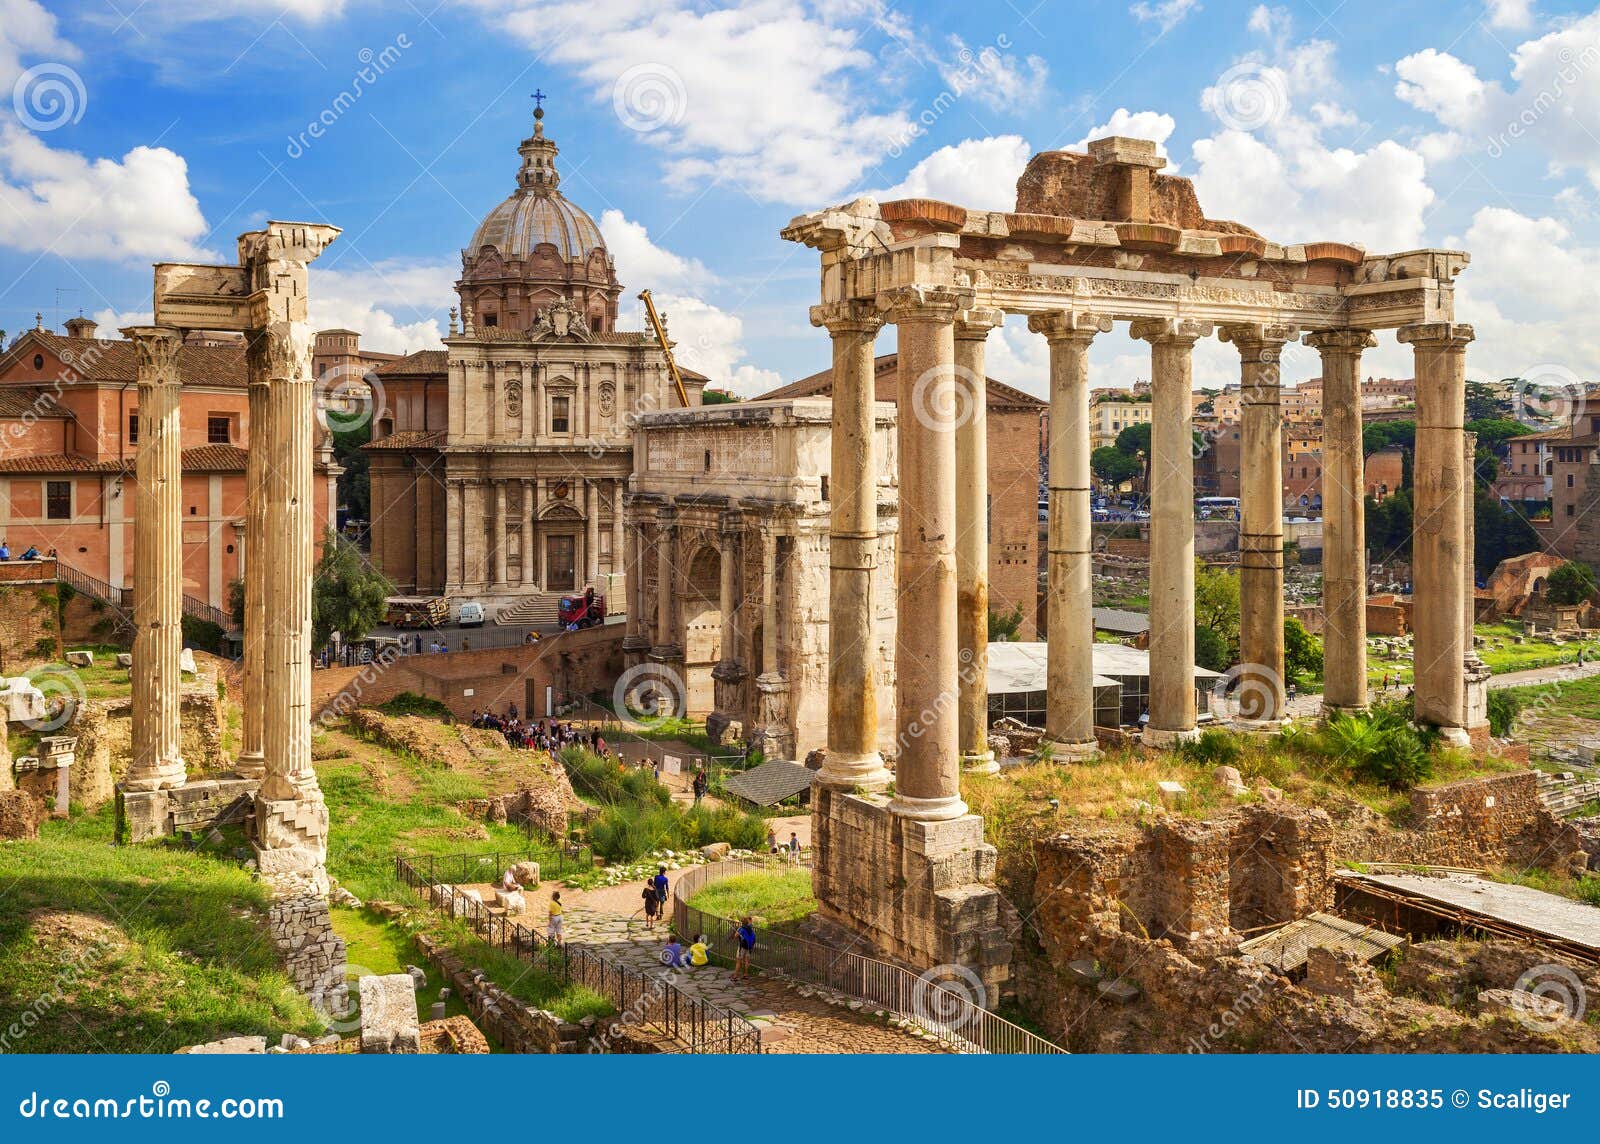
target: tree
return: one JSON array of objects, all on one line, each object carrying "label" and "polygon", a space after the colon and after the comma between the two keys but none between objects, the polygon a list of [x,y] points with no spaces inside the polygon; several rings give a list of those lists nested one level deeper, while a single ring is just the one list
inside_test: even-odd
[{"label": "tree", "polygon": [[1323,670],[1324,657],[1321,643],[1308,631],[1300,620],[1294,617],[1285,617],[1284,626],[1285,658],[1285,685],[1292,684],[1298,686],[1309,678],[1320,676]]},{"label": "tree", "polygon": [[1222,639],[1227,653],[1231,655],[1236,651],[1239,633],[1241,609],[1240,582],[1237,574],[1211,568],[1196,560],[1195,581],[1195,616],[1197,624],[1216,632]]},{"label": "tree", "polygon": [[1474,567],[1479,577],[1487,577],[1502,560],[1537,550],[1541,547],[1538,533],[1521,512],[1504,506],[1484,486],[1478,485],[1474,502]]},{"label": "tree", "polygon": [[1225,672],[1230,665],[1231,660],[1227,642],[1224,637],[1212,629],[1203,625],[1197,624],[1195,630],[1195,664],[1209,671]]},{"label": "tree", "polygon": [[387,599],[395,588],[385,577],[369,564],[356,546],[329,528],[324,535],[323,553],[313,572],[312,611],[313,622],[312,647],[321,648],[337,630],[347,642],[363,639],[384,617]]},{"label": "tree", "polygon": [[229,582],[227,592],[228,610],[232,623],[236,626],[242,628],[244,623],[245,611],[245,587],[243,579],[236,579]]},{"label": "tree", "polygon": [[338,477],[338,495],[350,518],[357,520],[370,520],[370,482],[368,457],[361,447],[371,441],[371,425],[367,420],[349,429],[334,429],[331,433],[334,459],[345,471]]},{"label": "tree", "polygon": [[1465,414],[1468,421],[1488,420],[1509,416],[1512,411],[1512,404],[1509,398],[1498,396],[1490,386],[1482,382],[1468,381],[1465,386]]},{"label": "tree", "polygon": [[1090,457],[1091,470],[1097,479],[1108,485],[1118,486],[1139,476],[1143,470],[1137,459],[1112,446],[1106,446],[1094,450]]},{"label": "tree", "polygon": [[1561,605],[1574,605],[1586,602],[1596,594],[1597,586],[1594,574],[1587,565],[1570,561],[1559,566],[1549,574],[1545,582],[1545,596],[1550,603]]},{"label": "tree", "polygon": [[1369,423],[1363,429],[1363,453],[1366,457],[1389,445],[1397,445],[1409,451],[1414,449],[1415,444],[1416,422],[1411,420],[1403,421],[1382,421]]},{"label": "tree", "polygon": [[988,617],[988,638],[990,642],[1016,642],[1024,612],[1018,604],[1011,613],[1004,613],[990,611]]},{"label": "tree", "polygon": [[710,405],[736,403],[744,400],[738,396],[725,390],[708,387],[702,391],[702,405]]},{"label": "tree", "polygon": [[1142,422],[1129,425],[1120,431],[1115,441],[1115,448],[1131,457],[1143,452],[1147,458],[1151,451],[1151,424]]},{"label": "tree", "polygon": [[1413,506],[1409,488],[1389,494],[1381,503],[1370,496],[1365,499],[1366,540],[1373,558],[1381,562],[1396,556],[1408,555],[1411,547]]}]

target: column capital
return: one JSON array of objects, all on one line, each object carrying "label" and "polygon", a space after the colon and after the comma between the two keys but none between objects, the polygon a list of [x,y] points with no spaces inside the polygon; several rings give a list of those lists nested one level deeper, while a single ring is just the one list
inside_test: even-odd
[{"label": "column capital", "polygon": [[1436,322],[1417,324],[1399,328],[1396,333],[1397,340],[1403,344],[1450,352],[1463,352],[1468,343],[1474,340],[1475,334],[1472,326],[1458,323]]},{"label": "column capital", "polygon": [[1279,362],[1283,345],[1299,338],[1301,332],[1298,326],[1280,324],[1258,323],[1231,323],[1221,326],[1218,333],[1220,340],[1235,345],[1243,361],[1271,364]]},{"label": "column capital", "polygon": [[974,291],[969,287],[933,286],[913,286],[898,287],[878,293],[875,300],[876,307],[886,321],[894,323],[921,321],[953,322],[958,311],[969,305],[974,297]]},{"label": "column capital", "polygon": [[1134,321],[1130,327],[1130,334],[1134,339],[1147,341],[1154,345],[1161,344],[1191,346],[1201,338],[1210,336],[1214,327],[1213,323],[1190,319],[1164,318],[1153,318]]},{"label": "column capital", "polygon": [[1108,332],[1113,328],[1112,316],[1079,311],[1055,310],[1028,315],[1028,327],[1031,332],[1043,334],[1051,341],[1063,340],[1088,342],[1098,334]]},{"label": "column capital", "polygon": [[1355,328],[1340,328],[1308,332],[1302,337],[1303,344],[1318,350],[1325,355],[1335,353],[1357,353],[1368,348],[1373,348],[1378,344],[1376,339],[1370,330]]},{"label": "column capital", "polygon": [[955,335],[958,340],[985,340],[992,330],[1003,325],[1005,315],[1001,309],[989,307],[961,309],[956,316]]},{"label": "column capital", "polygon": [[876,334],[884,322],[873,303],[856,300],[838,302],[821,304],[810,307],[809,314],[812,325],[826,328],[833,337],[853,334]]},{"label": "column capital", "polygon": [[178,351],[182,344],[182,334],[177,329],[161,326],[134,326],[120,329],[121,333],[132,342],[138,357],[140,380],[150,384],[177,384],[181,381],[176,365]]}]

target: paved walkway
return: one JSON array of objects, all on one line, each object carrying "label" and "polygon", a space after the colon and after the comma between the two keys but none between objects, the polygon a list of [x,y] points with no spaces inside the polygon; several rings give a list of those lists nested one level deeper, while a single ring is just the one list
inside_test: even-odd
[{"label": "paved walkway", "polygon": [[1582,665],[1567,664],[1492,675],[1488,685],[1492,689],[1517,687],[1549,682],[1567,682],[1600,674],[1600,662],[1590,661]]}]

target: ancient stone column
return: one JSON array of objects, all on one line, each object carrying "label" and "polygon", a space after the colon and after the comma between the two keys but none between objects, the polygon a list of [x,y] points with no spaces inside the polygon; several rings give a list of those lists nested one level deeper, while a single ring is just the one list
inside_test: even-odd
[{"label": "ancient stone column", "polygon": [[651,650],[651,657],[664,660],[678,658],[683,653],[674,624],[674,599],[677,588],[677,542],[678,530],[675,511],[668,505],[658,511],[656,556],[657,566],[657,609],[655,643]]},{"label": "ancient stone column", "polygon": [[1048,597],[1046,738],[1057,761],[1091,758],[1098,750],[1094,729],[1091,477],[1090,467],[1091,437],[1087,352],[1095,334],[1111,329],[1111,318],[1065,311],[1031,315],[1029,329],[1045,335],[1050,346],[1049,491],[1047,546],[1047,585]]},{"label": "ancient stone column", "polygon": [[1004,312],[996,309],[962,310],[955,326],[955,437],[957,477],[956,542],[959,704],[958,709],[958,740],[962,770],[972,773],[995,773],[1000,769],[988,744],[987,646],[989,609],[988,570],[989,495],[985,347],[989,331],[1003,324]]},{"label": "ancient stone column", "polygon": [[909,287],[879,295],[878,306],[898,328],[898,431],[900,470],[900,509],[897,581],[899,620],[896,641],[898,756],[892,811],[910,819],[939,820],[960,817],[968,811],[959,788],[960,767],[957,707],[959,700],[959,646],[955,554],[957,482],[955,432],[960,402],[956,386],[954,320],[965,299],[953,289]]},{"label": "ancient stone column", "polygon": [[741,523],[738,513],[726,513],[723,517],[719,531],[719,599],[720,617],[719,660],[713,669],[715,714],[723,723],[739,717],[737,699],[739,688],[747,673],[739,657],[740,641],[738,627],[738,588]]},{"label": "ancient stone column", "polygon": [[1364,461],[1360,383],[1361,351],[1377,344],[1369,330],[1343,329],[1308,333],[1303,341],[1320,352],[1323,381],[1323,500],[1324,716],[1337,711],[1358,712],[1367,709],[1366,644],[1367,558],[1364,523]]},{"label": "ancient stone column", "polygon": [[1285,700],[1282,415],[1280,397],[1280,360],[1283,343],[1299,335],[1294,327],[1257,324],[1226,325],[1221,332],[1222,339],[1235,345],[1241,361],[1240,669],[1231,689],[1237,703],[1236,722],[1265,730],[1279,728],[1285,713]]},{"label": "ancient stone column", "polygon": [[250,447],[246,459],[245,545],[241,749],[234,769],[240,777],[258,779],[265,774],[263,711],[264,707],[264,640],[267,621],[265,596],[266,556],[266,501],[265,488],[267,457],[266,442],[271,439],[268,368],[264,340],[258,336],[247,343],[246,354]]},{"label": "ancient stone column", "polygon": [[[625,572],[624,559],[625,534],[624,521],[624,497],[626,481],[616,478],[612,482],[611,512],[611,549],[610,566],[613,576]],[[609,591],[615,591],[618,586],[613,584]]]},{"label": "ancient stone column", "polygon": [[526,478],[521,481],[521,582],[526,588],[536,584],[535,525],[534,485],[531,478]]},{"label": "ancient stone column", "polygon": [[827,750],[817,781],[835,789],[883,789],[891,780],[878,749],[878,711],[875,672],[877,646],[873,578],[878,544],[874,345],[882,320],[862,303],[812,307],[812,324],[827,326],[832,342],[833,372],[831,445],[829,563],[829,657]]},{"label": "ancient stone column", "polygon": [[586,490],[585,507],[586,520],[585,555],[587,585],[598,587],[599,575],[599,540],[600,536],[599,517],[599,482],[591,478],[585,481]]},{"label": "ancient stone column", "polygon": [[498,589],[502,589],[509,583],[508,564],[509,522],[508,515],[508,497],[506,483],[504,479],[495,479],[493,483],[494,495],[494,545],[493,570],[494,586]]},{"label": "ancient stone column", "polygon": [[649,651],[652,641],[647,633],[649,620],[646,615],[645,580],[645,548],[644,525],[635,506],[626,533],[627,566],[626,571],[627,600],[626,631],[622,645],[628,667],[637,666]]},{"label": "ancient stone column", "polygon": [[1417,385],[1417,423],[1414,477],[1413,584],[1415,714],[1418,721],[1436,726],[1450,744],[1467,746],[1464,666],[1470,646],[1469,629],[1465,628],[1466,543],[1465,511],[1468,474],[1464,449],[1465,346],[1474,338],[1471,326],[1447,323],[1426,323],[1399,329],[1398,340],[1413,347]]},{"label": "ancient stone column", "polygon": [[778,532],[775,522],[768,520],[761,525],[762,555],[762,610],[761,671],[755,681],[758,698],[757,729],[751,740],[768,758],[781,757],[793,743],[788,724],[788,701],[789,683],[779,661],[781,612],[778,579]]},{"label": "ancient stone column", "polygon": [[1149,641],[1149,718],[1142,737],[1147,744],[1164,748],[1197,737],[1194,674],[1194,513],[1193,501],[1192,348],[1196,340],[1210,334],[1210,324],[1182,319],[1151,319],[1133,323],[1132,336],[1151,342],[1153,391],[1150,478],[1151,512],[1150,574],[1151,622]]},{"label": "ancient stone column", "polygon": [[176,357],[183,340],[178,330],[161,327],[132,327],[121,332],[132,341],[138,357],[139,446],[137,451],[134,569],[134,638],[132,676],[132,756],[123,785],[127,791],[147,791],[182,786],[187,774],[181,752],[182,542],[182,446],[180,416],[182,385]]},{"label": "ancient stone column", "polygon": [[1463,432],[1466,481],[1463,489],[1464,561],[1466,568],[1464,629],[1466,652],[1464,671],[1464,711],[1463,726],[1471,737],[1488,734],[1488,682],[1493,673],[1478,655],[1474,633],[1476,618],[1475,523],[1476,486],[1475,475],[1477,433]]}]

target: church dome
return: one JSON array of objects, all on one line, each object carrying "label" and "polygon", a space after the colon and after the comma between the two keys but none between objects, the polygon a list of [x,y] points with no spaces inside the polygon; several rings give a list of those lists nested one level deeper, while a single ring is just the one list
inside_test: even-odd
[{"label": "church dome", "polygon": [[520,189],[491,211],[474,233],[469,250],[475,253],[487,246],[496,248],[504,258],[523,258],[543,243],[554,245],[563,261],[583,262],[596,250],[606,250],[597,225],[588,214],[554,189],[531,193]]}]

